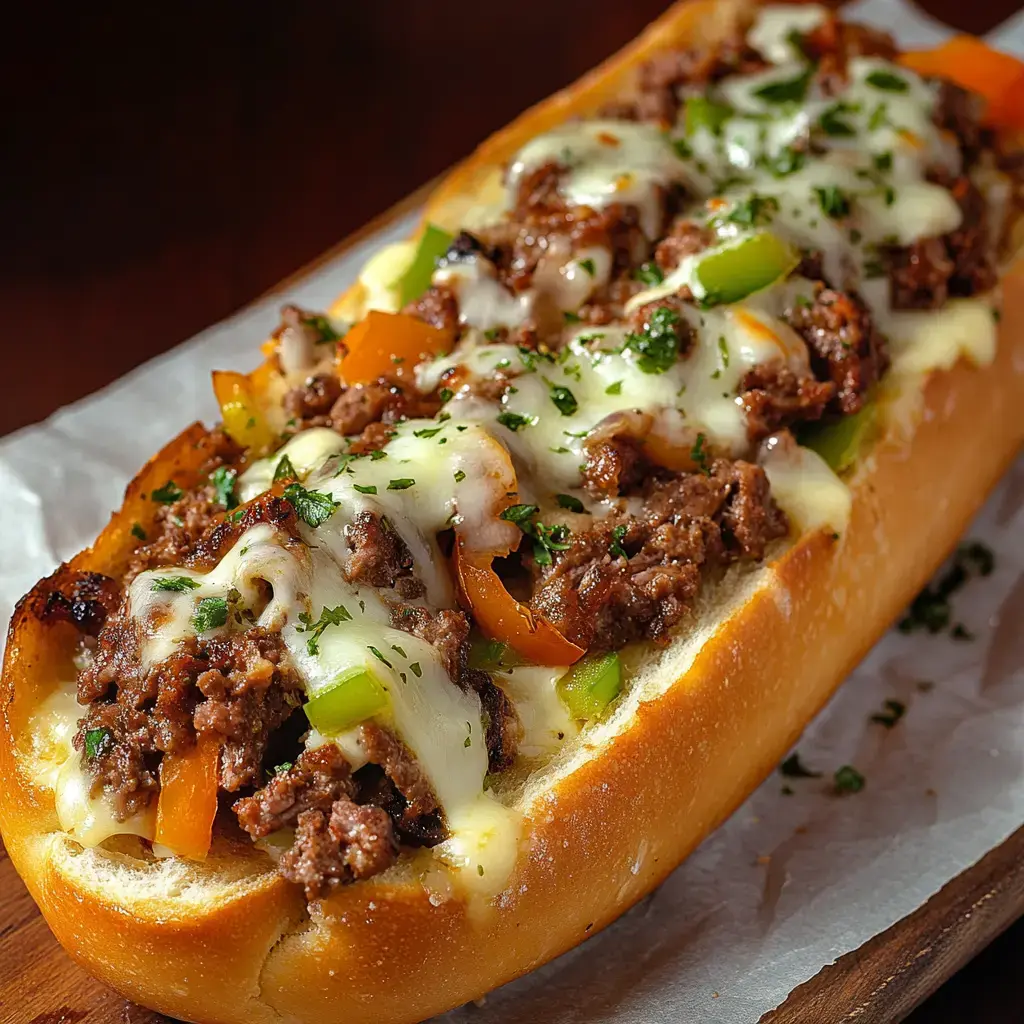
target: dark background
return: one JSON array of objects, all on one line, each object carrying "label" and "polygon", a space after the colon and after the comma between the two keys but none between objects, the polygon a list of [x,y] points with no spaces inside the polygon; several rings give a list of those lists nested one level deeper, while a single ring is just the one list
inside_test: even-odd
[{"label": "dark background", "polygon": [[[505,5],[481,0],[253,3],[29,6],[5,24],[0,63],[0,318],[4,367],[0,397],[0,435],[81,397],[239,308],[454,162],[500,125],[613,52],[667,6],[666,0],[524,0]],[[1016,953],[1024,947],[1024,925],[1017,925],[914,1013],[912,1023],[1016,1021],[1024,1018]],[[1017,10],[1017,1],[926,0],[926,9],[958,28],[982,33]]]}]

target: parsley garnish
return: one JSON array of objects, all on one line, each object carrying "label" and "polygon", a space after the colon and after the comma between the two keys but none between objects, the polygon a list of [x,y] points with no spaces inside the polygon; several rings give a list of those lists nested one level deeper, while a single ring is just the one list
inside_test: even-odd
[{"label": "parsley garnish", "polygon": [[109,729],[102,727],[85,730],[84,736],[85,752],[87,757],[91,759],[105,754],[113,744],[113,736]]},{"label": "parsley garnish", "polygon": [[883,127],[887,122],[887,105],[884,103],[880,103],[871,114],[867,126],[869,131],[875,131]]},{"label": "parsley garnish", "polygon": [[288,480],[298,480],[298,473],[288,455],[286,454],[281,457],[276,466],[273,477],[273,482],[276,483]]},{"label": "parsley garnish", "polygon": [[528,371],[532,371],[536,370],[538,361],[550,363],[554,363],[554,357],[550,354],[531,349],[524,346],[518,346],[518,354],[523,365]]},{"label": "parsley garnish", "polygon": [[566,324],[580,323],[582,319],[577,313],[570,311],[563,311],[563,319]]},{"label": "parsley garnish", "polygon": [[419,662],[414,662],[409,664],[409,668],[418,679],[422,676],[422,670]]},{"label": "parsley garnish", "polygon": [[368,646],[369,651],[379,660],[385,665],[390,668],[394,668],[391,664],[377,648],[371,645]]},{"label": "parsley garnish", "polygon": [[683,137],[671,141],[671,143],[677,155],[682,159],[690,159],[693,154],[690,146]]},{"label": "parsley garnish", "polygon": [[619,380],[607,386],[604,392],[609,395],[617,395],[621,394],[623,381]]},{"label": "parsley garnish", "polygon": [[596,268],[594,260],[591,258],[585,258],[585,259],[578,261],[580,266],[592,277],[596,275]]},{"label": "parsley garnish", "polygon": [[453,397],[454,393],[451,388],[444,387],[439,390],[439,398],[442,403],[447,403]]},{"label": "parsley garnish", "polygon": [[190,577],[182,576],[169,576],[155,579],[152,585],[151,590],[155,592],[167,591],[176,592],[184,592],[198,588],[200,584]]},{"label": "parsley garnish", "polygon": [[905,713],[906,707],[902,702],[891,699],[886,699],[883,703],[884,711],[877,713],[871,715],[870,720],[874,723],[880,724],[889,729],[893,728]]},{"label": "parsley garnish", "polygon": [[329,519],[340,504],[329,495],[321,492],[308,490],[298,483],[291,483],[284,489],[284,497],[294,508],[300,519],[312,528],[317,528]]},{"label": "parsley garnish", "polygon": [[803,101],[814,72],[814,67],[809,67],[795,77],[766,84],[753,91],[753,95],[769,103],[798,103]]},{"label": "parsley garnish", "polygon": [[566,494],[556,494],[555,497],[559,506],[576,513],[585,513],[586,509],[581,500],[573,496]]},{"label": "parsley garnish", "polygon": [[292,762],[284,762],[278,765],[277,765],[272,768],[272,775],[278,775],[283,774],[290,770],[293,766]]},{"label": "parsley garnish", "polygon": [[444,427],[437,427],[435,428],[423,428],[413,432],[413,436],[417,438],[431,438],[437,435]]},{"label": "parsley garnish", "polygon": [[891,170],[893,162],[893,155],[891,151],[886,151],[874,155],[873,160],[874,167],[880,171],[887,171]]},{"label": "parsley garnish", "polygon": [[727,340],[724,336],[719,336],[718,341],[718,348],[721,362],[723,369],[728,367],[730,363],[730,355]]},{"label": "parsley garnish", "polygon": [[461,469],[455,471],[453,475],[456,483],[462,482],[466,477],[466,473]]},{"label": "parsley garnish", "polygon": [[209,597],[201,600],[193,617],[192,623],[197,633],[202,633],[224,625],[227,619],[227,602],[226,598]]},{"label": "parsley garnish", "polygon": [[817,772],[809,769],[801,762],[798,753],[793,753],[780,764],[779,771],[783,776],[791,778],[817,778],[821,776],[821,772]]},{"label": "parsley garnish", "polygon": [[656,286],[661,284],[664,279],[664,273],[658,264],[651,262],[646,262],[634,270],[632,274],[633,278],[649,286]]},{"label": "parsley garnish", "polygon": [[776,198],[768,196],[762,196],[755,193],[744,201],[736,203],[725,218],[728,222],[743,226],[753,227],[770,223],[773,216],[778,210],[779,204]]},{"label": "parsley garnish", "polygon": [[844,765],[834,772],[834,791],[839,794],[860,792],[865,787],[865,778],[857,769],[850,765]]},{"label": "parsley garnish", "polygon": [[609,548],[609,552],[614,556],[618,557],[629,558],[628,554],[622,544],[622,540],[624,539],[627,532],[627,526],[623,524],[615,526],[612,530],[612,541]]},{"label": "parsley garnish", "polygon": [[852,112],[850,106],[844,103],[837,103],[825,110],[820,116],[819,125],[826,134],[833,137],[850,137],[856,134],[855,128],[843,118],[844,114]]},{"label": "parsley garnish", "polygon": [[316,343],[320,344],[334,342],[338,340],[342,337],[332,326],[327,318],[322,315],[314,315],[309,317],[303,318],[302,323],[307,326],[315,330],[320,336]]},{"label": "parsley garnish", "polygon": [[389,490],[396,491],[407,489],[413,486],[416,482],[414,478],[397,478],[389,481],[387,489]]},{"label": "parsley garnish", "polygon": [[316,656],[319,652],[319,639],[328,626],[341,624],[353,618],[344,605],[339,605],[334,608],[322,608],[319,618],[314,622],[308,613],[300,613],[298,617],[303,626],[297,627],[297,632],[312,632],[312,636],[307,639],[307,651],[312,656]]},{"label": "parsley garnish", "polygon": [[210,479],[215,490],[216,502],[221,505],[228,511],[238,506],[236,488],[237,470],[223,466],[220,466],[211,474]]},{"label": "parsley garnish", "polygon": [[[897,626],[899,631],[906,634],[922,630],[934,635],[949,628],[952,618],[952,595],[966,583],[973,573],[983,577],[990,575],[994,568],[994,555],[990,548],[979,542],[975,541],[959,546],[952,565],[934,582],[925,587],[914,599],[907,613]],[[966,639],[962,634],[967,632],[960,623],[953,627],[954,634],[958,626],[962,633],[955,638]]]},{"label": "parsley garnish", "polygon": [[377,487],[374,485],[366,485],[352,484],[355,490],[360,493],[374,495],[378,493]]},{"label": "parsley garnish", "polygon": [[690,450],[690,457],[704,475],[710,475],[711,471],[710,466],[710,456],[705,446],[706,438],[703,432],[697,434],[696,440]]},{"label": "parsley garnish", "polygon": [[819,187],[814,188],[817,197],[822,210],[827,216],[833,219],[837,219],[847,216],[850,211],[850,202],[845,193],[837,186]]},{"label": "parsley garnish", "polygon": [[623,349],[632,350],[637,356],[637,366],[642,372],[652,374],[665,372],[675,364],[678,356],[680,340],[674,326],[680,319],[679,314],[667,307],[662,306],[655,309],[645,324],[641,333],[627,333]]},{"label": "parsley garnish", "polygon": [[765,165],[775,177],[785,177],[800,170],[804,165],[806,157],[803,152],[792,147],[787,147],[779,152],[775,157],[765,161]]},{"label": "parsley garnish", "polygon": [[540,566],[549,566],[553,563],[552,552],[567,550],[570,546],[568,539],[570,532],[566,526],[561,524],[552,527],[532,520],[539,510],[537,506],[521,504],[508,507],[501,513],[500,518],[513,523],[519,527],[522,532],[532,540],[534,561]]},{"label": "parsley garnish", "polygon": [[152,500],[165,504],[171,504],[183,497],[184,491],[175,484],[173,480],[168,480],[163,486],[152,491],[151,494]]},{"label": "parsley garnish", "polygon": [[506,410],[499,414],[496,418],[498,422],[512,431],[515,432],[522,428],[534,425],[537,421],[535,417],[521,414]]},{"label": "parsley garnish", "polygon": [[578,403],[571,390],[562,386],[554,385],[550,385],[550,396],[553,403],[563,416],[571,416],[578,410]]},{"label": "parsley garnish", "polygon": [[139,522],[134,522],[131,529],[131,534],[138,539],[144,541],[147,539],[147,534]]},{"label": "parsley garnish", "polygon": [[528,504],[518,504],[507,507],[500,514],[500,518],[513,523],[525,531],[524,524],[528,522],[539,510],[539,506]]},{"label": "parsley garnish", "polygon": [[868,74],[865,78],[866,83],[877,89],[890,92],[906,92],[909,88],[906,80],[895,74],[882,70],[877,70]]}]

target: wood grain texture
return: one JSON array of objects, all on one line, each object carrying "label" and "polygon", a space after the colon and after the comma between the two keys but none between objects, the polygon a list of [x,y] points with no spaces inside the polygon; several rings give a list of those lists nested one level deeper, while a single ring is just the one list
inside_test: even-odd
[{"label": "wood grain texture", "polygon": [[[106,383],[257,297],[392,202],[435,175],[526,106],[569,81],[627,41],[666,5],[665,0],[590,0],[585,19],[571,0],[522,0],[515,6],[448,0],[444,17],[418,0],[362,5],[311,0],[303,5],[216,5],[145,8],[125,3],[89,5],[58,19],[41,5],[24,6],[7,28],[0,82],[7,148],[0,199],[0,304],[5,332],[0,434],[35,420]],[[764,1022],[897,1021],[1024,911],[1024,831],[954,881],[915,914],[823,971],[796,992]],[[55,944],[0,846],[0,1024],[163,1024],[167,1019],[129,1005],[76,967]],[[1024,939],[1022,922],[909,1016],[912,1024],[988,1023],[1020,1019],[1021,985],[1017,961]],[[928,0],[927,9],[960,29],[983,32],[1013,12],[1017,0],[965,5],[955,0]]]}]

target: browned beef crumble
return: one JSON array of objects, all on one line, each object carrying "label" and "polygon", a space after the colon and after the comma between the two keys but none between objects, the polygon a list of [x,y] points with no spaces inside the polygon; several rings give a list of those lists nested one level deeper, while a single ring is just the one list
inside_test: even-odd
[{"label": "browned beef crumble", "polygon": [[746,416],[748,437],[753,441],[765,438],[782,428],[803,421],[812,421],[820,418],[836,395],[836,385],[831,381],[820,382],[811,376],[798,375],[784,365],[764,364],[753,368],[745,374],[739,386],[739,392]]},{"label": "browned beef crumble", "polygon": [[700,252],[710,245],[713,237],[711,231],[706,227],[687,219],[680,218],[674,222],[669,232],[658,244],[655,250],[655,261],[662,270],[667,272],[676,269],[685,258]]},{"label": "browned beef crumble", "polygon": [[669,631],[693,605],[704,573],[738,560],[761,560],[767,543],[786,534],[786,519],[771,497],[764,470],[747,462],[717,459],[708,473],[686,473],[667,480],[650,480],[641,510],[637,515],[615,514],[572,536],[568,551],[556,553],[551,567],[533,566],[535,581],[531,607],[551,621],[560,632],[581,647],[609,651],[637,638],[667,643]]},{"label": "browned beef crumble", "polygon": [[423,584],[413,575],[413,558],[406,545],[387,518],[367,511],[359,511],[353,517],[351,523],[344,527],[350,553],[344,569],[350,581],[378,588],[395,588],[404,598],[411,599],[423,594]]},{"label": "browned beef crumble", "polygon": [[324,373],[309,377],[302,385],[287,392],[283,400],[283,406],[286,413],[291,419],[302,422],[307,426],[321,426],[330,425],[330,411],[342,392],[342,385],[337,375]]},{"label": "browned beef crumble", "polygon": [[403,312],[417,317],[433,327],[451,332],[454,336],[459,324],[459,314],[457,298],[451,288],[445,285],[431,285],[422,296],[412,302],[404,308]]},{"label": "browned beef crumble", "polygon": [[[862,407],[866,394],[881,376],[889,363],[884,338],[875,328],[869,310],[856,296],[836,291],[818,281],[813,296],[805,303],[798,303],[786,312],[785,318],[802,337],[808,346],[811,367],[817,380],[830,381],[835,385],[835,395],[829,407],[843,414],[855,413]],[[814,405],[797,406],[804,413],[799,418],[809,418],[806,414]]]}]

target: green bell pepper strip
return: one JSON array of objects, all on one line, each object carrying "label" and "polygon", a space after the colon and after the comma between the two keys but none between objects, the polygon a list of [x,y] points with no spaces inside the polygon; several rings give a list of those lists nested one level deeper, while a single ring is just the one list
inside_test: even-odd
[{"label": "green bell pepper strip", "polygon": [[695,263],[691,281],[691,288],[698,303],[705,308],[718,305],[737,302],[788,275],[799,263],[800,256],[789,244],[770,232],[759,232],[726,247],[713,250]]},{"label": "green bell pepper strip", "polygon": [[578,661],[558,683],[558,692],[573,718],[581,721],[598,717],[619,694],[622,688],[621,662],[617,653],[599,655],[589,655]]},{"label": "green bell pepper strip", "polygon": [[365,667],[351,669],[341,674],[330,686],[314,696],[305,704],[304,709],[310,724],[324,735],[335,735],[371,717],[388,706],[389,700],[386,690]]},{"label": "green bell pepper strip", "polygon": [[479,638],[472,640],[468,655],[468,664],[470,668],[491,672],[518,667],[528,663],[510,645],[501,641]]},{"label": "green bell pepper strip", "polygon": [[406,271],[394,284],[399,293],[400,302],[402,307],[418,298],[429,288],[437,260],[446,253],[452,241],[453,236],[432,224],[427,224],[421,236],[412,262]]},{"label": "green bell pepper strip", "polygon": [[810,424],[798,431],[798,440],[800,444],[816,452],[836,474],[842,474],[855,463],[862,445],[867,438],[874,424],[876,409],[873,404],[867,403],[859,411],[833,422],[822,424]]}]

